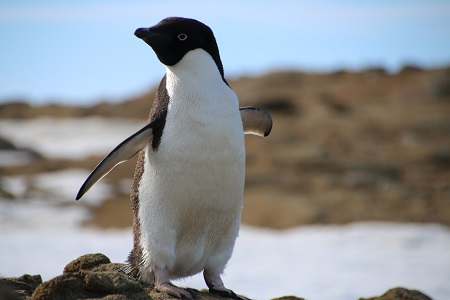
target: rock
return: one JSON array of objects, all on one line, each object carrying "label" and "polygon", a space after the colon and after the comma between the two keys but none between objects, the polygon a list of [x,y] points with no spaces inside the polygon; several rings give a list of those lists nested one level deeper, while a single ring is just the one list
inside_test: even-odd
[{"label": "rock", "polygon": [[0,299],[14,300],[17,299],[28,299],[32,294],[35,289],[42,283],[42,279],[40,275],[29,275],[27,274],[20,277],[14,278],[0,278]]},{"label": "rock", "polygon": [[[103,300],[170,300],[175,298],[156,292],[151,285],[143,284],[119,271],[125,264],[111,263],[108,257],[101,253],[84,255],[74,260],[65,266],[63,274],[43,283],[40,275],[26,275],[16,278],[0,278],[0,300],[74,300],[78,299]],[[401,288],[393,288],[380,297],[361,298],[358,300],[431,300],[431,298],[418,291]],[[211,294],[206,290],[188,289],[194,299],[204,300],[208,299],[223,300],[230,299]],[[305,299],[294,296],[282,296],[271,300],[303,300]]]},{"label": "rock", "polygon": [[281,297],[272,299],[273,300],[306,300],[303,298],[299,298],[295,296],[285,296]]},{"label": "rock", "polygon": [[369,298],[361,298],[358,300],[432,300],[431,298],[417,290],[411,290],[404,288],[400,287],[396,287],[389,290],[384,294],[383,295]]},{"label": "rock", "polygon": [[96,253],[98,254],[90,254],[84,255],[74,260],[65,266],[63,273],[64,274],[73,273],[78,272],[82,270],[88,270],[92,268],[103,264],[107,264],[111,263],[108,257],[100,253]]},{"label": "rock", "polygon": [[84,255],[74,260],[65,266],[63,275],[57,277],[40,285],[33,294],[32,300],[45,299],[107,299],[111,300],[126,299],[152,299],[147,292],[149,288],[141,284],[137,281],[118,271],[125,264],[111,263],[108,257],[101,253]]},{"label": "rock", "polygon": [[11,142],[8,140],[0,136],[0,150],[17,150],[16,146]]},{"label": "rock", "polygon": [[[40,300],[65,299],[69,300],[82,299],[123,300],[128,299],[135,300],[156,299],[160,300],[173,299],[172,297],[155,292],[152,286],[143,284],[119,271],[124,265],[119,263],[111,263],[108,257],[101,253],[84,255],[74,260],[65,266],[63,274],[39,285],[32,295],[31,300]],[[197,299],[215,299],[219,300],[228,299],[222,297],[209,294],[206,290],[199,291],[194,289],[188,289],[191,294]]]}]

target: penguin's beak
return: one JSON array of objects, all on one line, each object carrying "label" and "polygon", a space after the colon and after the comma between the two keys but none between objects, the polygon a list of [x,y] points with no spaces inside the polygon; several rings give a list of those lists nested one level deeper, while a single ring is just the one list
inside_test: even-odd
[{"label": "penguin's beak", "polygon": [[150,38],[163,36],[160,34],[156,33],[152,31],[148,28],[139,28],[135,31],[134,35],[139,38],[141,39],[145,39]]}]

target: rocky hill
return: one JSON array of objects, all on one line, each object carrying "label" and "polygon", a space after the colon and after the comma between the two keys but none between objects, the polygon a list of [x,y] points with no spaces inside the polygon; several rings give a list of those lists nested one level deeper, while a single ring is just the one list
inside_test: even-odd
[{"label": "rocky hill", "polygon": [[[367,220],[419,222],[437,222],[450,225],[450,68],[425,70],[410,66],[395,74],[389,74],[382,69],[369,69],[358,72],[342,71],[324,74],[307,73],[295,71],[279,71],[256,77],[246,77],[230,80],[230,84],[240,98],[241,106],[254,105],[268,110],[273,116],[274,126],[271,135],[265,139],[250,136],[246,137],[247,155],[247,173],[242,222],[249,224],[275,228],[285,228],[304,224],[323,223],[337,224]],[[98,103],[88,107],[53,105],[35,106],[18,101],[0,105],[0,119],[24,119],[45,117],[58,118],[83,118],[91,116],[130,118],[146,120],[154,95],[154,89],[143,95],[117,103]],[[104,227],[131,226],[131,213],[128,202],[128,194],[118,190],[114,196],[110,197],[94,210],[88,225]],[[6,176],[53,171],[75,167],[91,170],[100,160],[101,156],[82,159],[62,159],[44,158],[35,153],[35,159],[27,165],[0,167],[0,174]],[[124,178],[132,178],[134,162],[118,166],[104,180],[115,183]],[[1,148],[15,150],[14,146],[4,139]]]}]

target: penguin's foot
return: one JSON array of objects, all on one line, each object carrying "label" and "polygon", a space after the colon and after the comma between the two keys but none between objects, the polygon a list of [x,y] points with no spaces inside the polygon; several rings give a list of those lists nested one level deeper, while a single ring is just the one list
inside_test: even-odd
[{"label": "penguin's foot", "polygon": [[238,295],[231,290],[226,288],[220,276],[221,275],[215,274],[213,275],[205,270],[203,274],[204,276],[205,281],[209,289],[209,292],[220,296],[233,299],[244,300],[249,300],[249,299],[243,296]]},{"label": "penguin's foot", "polygon": [[153,271],[155,278],[155,290],[158,292],[167,294],[175,297],[179,299],[193,299],[191,294],[188,291],[178,287],[174,285],[168,280],[167,275],[167,270],[164,268],[156,268]]},{"label": "penguin's foot", "polygon": [[191,294],[187,291],[181,288],[177,287],[176,286],[169,282],[165,282],[157,285],[155,283],[155,289],[160,293],[164,293],[175,297],[179,299],[193,299]]}]

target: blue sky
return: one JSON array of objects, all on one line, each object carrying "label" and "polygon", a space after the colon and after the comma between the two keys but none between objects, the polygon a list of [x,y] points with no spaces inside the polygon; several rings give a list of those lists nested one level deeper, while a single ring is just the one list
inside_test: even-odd
[{"label": "blue sky", "polygon": [[450,65],[450,1],[398,1],[394,0],[364,1],[348,0],[290,1],[286,0],[249,2],[231,0],[221,3],[209,1],[128,1],[54,1],[3,1],[0,6],[0,101],[21,98],[37,103],[46,101],[80,103],[86,104],[101,99],[114,101],[130,95],[141,93],[159,82],[165,71],[150,48],[133,35],[135,28],[151,26],[167,16],[181,16],[195,18],[209,25],[215,33],[227,77],[231,78],[244,75],[254,75],[276,69],[298,69],[314,71],[328,71],[341,68],[358,69],[373,66],[381,66],[393,71],[405,64],[415,64],[426,67]]}]

